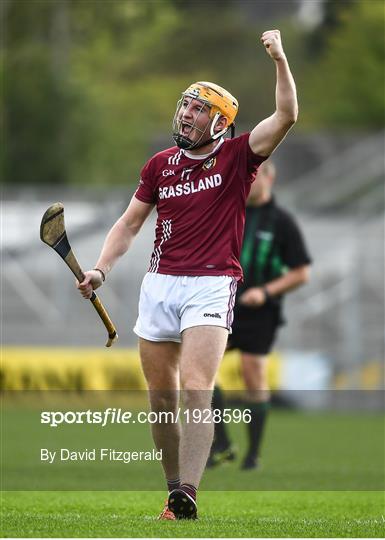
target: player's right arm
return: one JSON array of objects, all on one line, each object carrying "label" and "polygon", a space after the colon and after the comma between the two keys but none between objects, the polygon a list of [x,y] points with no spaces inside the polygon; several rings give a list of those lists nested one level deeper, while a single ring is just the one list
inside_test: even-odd
[{"label": "player's right arm", "polygon": [[[99,258],[94,268],[100,269],[103,273],[106,276],[120,257],[126,253],[130,246],[134,238],[153,209],[154,205],[143,202],[133,196],[129,205],[123,214],[112,227],[107,235]],[[103,282],[102,274],[97,270],[91,270],[85,273],[85,279],[77,286],[84,298],[90,298],[93,290],[101,286]]]}]

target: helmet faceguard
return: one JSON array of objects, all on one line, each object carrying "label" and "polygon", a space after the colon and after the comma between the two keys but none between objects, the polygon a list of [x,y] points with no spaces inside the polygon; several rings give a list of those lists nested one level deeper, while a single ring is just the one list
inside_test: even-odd
[{"label": "helmet faceguard", "polygon": [[[178,101],[176,110],[173,121],[173,138],[179,148],[187,149],[191,149],[200,147],[204,136],[211,121],[210,117],[205,126],[197,127],[197,120],[207,104],[202,102],[200,107],[197,111],[194,121],[191,123],[186,121],[181,111],[187,100],[187,105],[188,107],[194,98],[190,96],[186,96],[183,94],[181,99]],[[194,141],[190,138],[191,134],[195,130],[198,135],[198,139]],[[207,144],[206,140],[203,144]]]},{"label": "helmet faceguard", "polygon": [[[231,127],[233,136],[234,130],[234,120],[238,110],[238,102],[231,94],[216,84],[207,82],[198,82],[191,85],[182,95],[182,97],[178,102],[173,122],[173,137],[178,147],[185,149],[195,149],[212,142],[224,135]],[[197,100],[201,102],[201,107],[198,111],[192,124],[186,121],[181,110],[186,104],[187,99],[187,107],[192,100]],[[209,120],[204,127],[197,127],[197,120],[205,107],[209,107]],[[221,117],[225,117],[226,123],[224,128],[216,132],[215,129]],[[200,135],[196,141],[191,140],[189,137],[194,130]],[[202,141],[202,140],[209,127],[210,139]]]}]

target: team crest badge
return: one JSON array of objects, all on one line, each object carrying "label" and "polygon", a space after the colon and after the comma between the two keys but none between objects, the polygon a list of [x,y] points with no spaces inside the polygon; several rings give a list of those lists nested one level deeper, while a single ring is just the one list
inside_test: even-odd
[{"label": "team crest badge", "polygon": [[198,98],[200,94],[200,93],[199,89],[195,88],[193,89],[188,93],[194,98]]},{"label": "team crest badge", "polygon": [[205,170],[209,170],[213,168],[215,166],[216,162],[216,157],[212,157],[205,161],[202,167]]}]

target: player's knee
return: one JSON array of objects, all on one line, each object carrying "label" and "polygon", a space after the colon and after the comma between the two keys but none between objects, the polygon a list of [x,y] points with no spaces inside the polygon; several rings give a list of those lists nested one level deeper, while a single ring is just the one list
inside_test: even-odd
[{"label": "player's knee", "polygon": [[211,407],[212,395],[212,390],[204,390],[193,388],[183,389],[181,394],[183,405],[186,409],[203,409]]},{"label": "player's knee", "polygon": [[178,392],[171,391],[167,392],[163,391],[152,391],[150,398],[151,406],[151,410],[157,412],[164,411],[168,411],[172,412],[176,410],[179,403],[179,399]]},{"label": "player's knee", "polygon": [[207,376],[203,373],[198,373],[189,371],[191,372],[185,372],[181,374],[180,382],[182,390],[207,391],[212,391],[214,387],[214,381],[216,380],[211,377]]}]

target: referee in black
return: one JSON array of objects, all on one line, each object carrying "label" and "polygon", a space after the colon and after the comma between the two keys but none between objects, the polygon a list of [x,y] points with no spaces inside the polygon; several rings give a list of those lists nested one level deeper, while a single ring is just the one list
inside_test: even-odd
[{"label": "referee in black", "polygon": [[[240,468],[245,470],[257,468],[259,451],[270,402],[270,394],[267,377],[267,356],[270,352],[274,343],[278,328],[284,323],[282,308],[284,295],[302,285],[308,281],[311,260],[306,247],[303,236],[296,222],[289,212],[278,206],[272,193],[272,188],[276,174],[274,164],[269,160],[261,165],[253,182],[248,200],[245,229],[241,258],[244,275],[244,282],[238,286],[232,333],[229,337],[228,349],[239,349],[241,353],[241,368],[246,390],[247,408],[251,409],[251,422],[246,424],[248,432],[248,450]],[[226,430],[225,423],[215,424],[215,436],[207,466],[212,467],[225,461],[235,459],[235,454]],[[216,386],[213,399],[213,409],[224,409],[223,397],[220,388]]]}]

